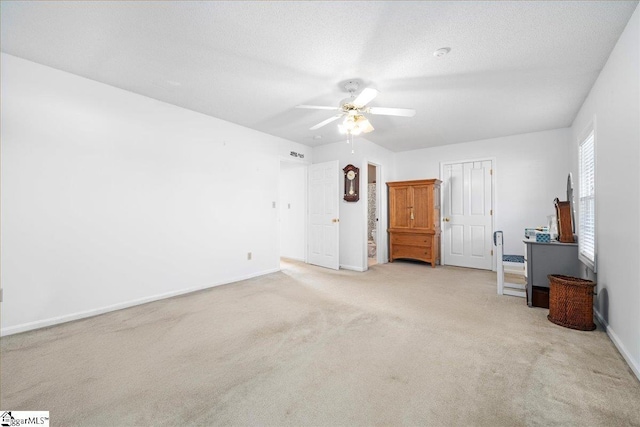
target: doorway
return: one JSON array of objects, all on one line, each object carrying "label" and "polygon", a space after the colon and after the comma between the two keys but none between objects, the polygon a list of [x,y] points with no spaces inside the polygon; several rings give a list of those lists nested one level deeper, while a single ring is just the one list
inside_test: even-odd
[{"label": "doorway", "polygon": [[306,262],[307,235],[306,231],[307,193],[307,165],[302,163],[282,160],[280,166],[278,212],[279,240],[279,254],[281,259],[284,258]]},{"label": "doorway", "polygon": [[492,242],[493,222],[493,160],[489,159],[446,163],[441,163],[442,197],[442,262],[446,265],[492,270],[493,266],[493,246]]},{"label": "doorway", "polygon": [[368,162],[368,173],[367,192],[368,196],[367,205],[367,267],[370,267],[378,263],[378,252],[379,248],[378,241],[378,236],[379,232],[378,228],[379,220],[378,211],[379,207],[378,186],[378,167],[374,164]]}]

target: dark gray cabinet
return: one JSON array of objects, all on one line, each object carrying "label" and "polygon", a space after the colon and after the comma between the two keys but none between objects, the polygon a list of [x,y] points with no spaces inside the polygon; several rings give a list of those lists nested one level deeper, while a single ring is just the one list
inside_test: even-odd
[{"label": "dark gray cabinet", "polygon": [[577,243],[561,243],[557,242],[545,243],[537,242],[530,240],[524,240],[525,246],[525,271],[527,286],[528,305],[532,307],[533,287],[538,287],[549,288],[548,274],[559,274],[569,276],[579,277],[581,264],[578,258],[578,247]]}]

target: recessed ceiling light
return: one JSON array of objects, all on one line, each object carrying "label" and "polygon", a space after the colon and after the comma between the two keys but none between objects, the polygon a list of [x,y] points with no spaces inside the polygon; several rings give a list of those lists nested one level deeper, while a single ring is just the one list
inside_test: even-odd
[{"label": "recessed ceiling light", "polygon": [[434,51],[433,55],[438,58],[442,57],[448,54],[451,50],[452,49],[448,47],[444,47],[439,49],[438,49],[435,51]]}]

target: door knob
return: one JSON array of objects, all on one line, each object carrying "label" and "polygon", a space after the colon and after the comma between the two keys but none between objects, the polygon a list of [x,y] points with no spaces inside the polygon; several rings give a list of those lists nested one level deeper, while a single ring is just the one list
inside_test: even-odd
[{"label": "door knob", "polygon": [[445,217],[443,220],[445,222],[449,222],[450,220],[450,219]]}]

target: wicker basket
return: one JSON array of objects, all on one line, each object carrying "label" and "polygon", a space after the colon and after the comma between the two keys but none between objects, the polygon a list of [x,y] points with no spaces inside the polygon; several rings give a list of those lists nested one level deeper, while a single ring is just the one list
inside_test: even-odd
[{"label": "wicker basket", "polygon": [[595,283],[591,281],[578,278],[560,275],[548,275],[550,287],[549,298],[549,311],[548,320],[556,324],[566,327],[579,330],[594,330],[596,326],[593,321],[593,299]]}]

